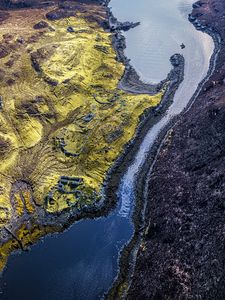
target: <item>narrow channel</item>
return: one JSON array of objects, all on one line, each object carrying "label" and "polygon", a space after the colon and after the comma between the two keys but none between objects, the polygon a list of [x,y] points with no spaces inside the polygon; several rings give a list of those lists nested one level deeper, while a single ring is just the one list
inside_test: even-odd
[{"label": "narrow channel", "polygon": [[[127,47],[125,55],[131,59],[131,63],[145,82],[157,82],[165,78],[171,67],[169,61],[171,55],[178,52],[183,54],[185,58],[185,75],[184,80],[177,91],[173,103],[163,119],[150,129],[140,146],[132,164],[128,168],[122,179],[118,192],[118,207],[108,216],[93,220],[84,220],[74,224],[70,229],[61,234],[46,237],[44,241],[32,246],[31,251],[10,256],[6,269],[2,277],[3,287],[1,299],[19,299],[23,300],[30,299],[36,300],[45,299],[51,300],[74,299],[99,299],[102,295],[112,284],[118,272],[118,264],[119,252],[132,236],[133,230],[133,225],[131,221],[132,209],[134,202],[134,191],[136,178],[154,141],[163,127],[167,124],[172,117],[180,113],[187,105],[198,85],[206,75],[209,68],[209,63],[214,47],[211,37],[198,31],[189,23],[187,16],[190,11],[193,0],[157,0],[131,0],[112,0],[110,5],[115,16],[120,20],[141,21],[141,25],[125,33]],[[181,50],[180,44],[185,43],[185,49]]]}]

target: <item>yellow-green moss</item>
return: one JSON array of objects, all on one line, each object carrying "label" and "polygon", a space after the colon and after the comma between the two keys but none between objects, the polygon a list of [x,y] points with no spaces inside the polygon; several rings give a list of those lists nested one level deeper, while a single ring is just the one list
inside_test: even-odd
[{"label": "yellow-green moss", "polygon": [[[4,226],[14,214],[19,218],[25,213],[33,214],[35,210],[34,201],[45,208],[49,213],[58,212],[75,205],[79,208],[99,200],[101,187],[107,171],[122,151],[127,142],[133,138],[140,116],[147,108],[155,106],[161,101],[162,92],[155,96],[130,94],[122,91],[117,88],[118,83],[124,72],[124,65],[118,62],[111,41],[111,34],[106,32],[95,23],[88,23],[84,17],[88,14],[95,13],[90,11],[67,19],[49,22],[49,28],[38,31],[33,29],[33,25],[45,17],[46,10],[34,10],[28,15],[26,10],[10,11],[10,18],[0,25],[0,30],[3,44],[5,34],[12,34],[12,39],[7,44],[10,50],[10,54],[0,60],[0,76],[2,76],[0,84],[0,94],[3,105],[0,111],[0,141],[4,147],[0,152],[0,226]],[[67,189],[67,193],[61,193],[58,188],[59,180],[64,175],[82,179],[82,184],[78,185],[76,194]],[[16,189],[11,188],[20,182],[25,182],[30,186],[30,190],[24,185]],[[68,25],[73,26],[75,32],[67,32]],[[59,141],[64,141],[64,147]],[[10,244],[5,249],[12,248]],[[13,62],[9,67],[9,60]]]}]

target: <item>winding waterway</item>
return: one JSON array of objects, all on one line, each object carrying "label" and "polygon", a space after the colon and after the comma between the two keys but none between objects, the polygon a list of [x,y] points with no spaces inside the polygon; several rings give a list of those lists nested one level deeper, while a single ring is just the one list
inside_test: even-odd
[{"label": "winding waterway", "polygon": [[[31,251],[10,257],[2,279],[3,283],[2,299],[40,300],[87,299],[98,299],[110,287],[118,271],[118,258],[120,250],[132,238],[133,228],[131,221],[132,208],[134,201],[134,192],[137,175],[145,161],[146,156],[159,133],[172,117],[180,113],[186,106],[197,88],[199,82],[206,76],[209,66],[209,61],[214,48],[212,40],[209,36],[198,31],[187,21],[187,16],[191,9],[192,0],[157,0],[112,0],[110,4],[116,17],[121,20],[141,21],[141,25],[125,33],[127,45],[126,54],[131,60],[132,64],[145,82],[157,82],[165,78],[171,67],[169,63],[169,57],[176,52],[182,53],[185,58],[185,77],[174,97],[174,102],[168,110],[167,114],[149,131],[143,140],[138,151],[123,177],[118,192],[118,207],[108,216],[93,220],[84,220],[75,224],[68,230],[62,234],[46,237],[44,241],[32,246]],[[180,47],[181,42],[187,47],[181,51]]]}]

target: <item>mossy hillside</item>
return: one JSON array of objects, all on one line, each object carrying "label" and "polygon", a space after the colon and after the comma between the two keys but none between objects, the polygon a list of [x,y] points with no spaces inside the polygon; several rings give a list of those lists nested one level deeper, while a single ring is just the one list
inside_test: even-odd
[{"label": "mossy hillside", "polygon": [[[76,17],[54,21],[48,21],[50,27],[40,30],[34,30],[32,26],[45,17],[46,10],[32,10],[32,14],[28,14],[26,10],[10,12],[11,16],[5,23],[0,25],[2,40],[2,45],[6,45],[10,49],[9,53],[0,59],[0,94],[2,98],[2,108],[0,112],[0,156],[1,161],[0,170],[1,187],[0,202],[0,223],[2,227],[12,218],[17,217],[22,218],[24,213],[33,215],[36,204],[43,206],[50,213],[60,212],[69,207],[75,205],[79,208],[99,200],[101,188],[106,173],[123,149],[126,143],[133,137],[141,114],[148,108],[157,105],[162,97],[161,93],[154,96],[129,94],[117,89],[118,83],[124,72],[124,66],[116,60],[116,55],[111,43],[111,34],[106,32],[96,23],[87,21],[87,13],[78,13]],[[72,180],[82,179],[81,183],[73,185]],[[18,189],[13,187],[21,182],[26,182]],[[73,28],[75,32],[67,32],[68,25]],[[63,176],[68,177],[64,183],[60,183]],[[32,189],[30,199],[23,195],[29,194]]]}]

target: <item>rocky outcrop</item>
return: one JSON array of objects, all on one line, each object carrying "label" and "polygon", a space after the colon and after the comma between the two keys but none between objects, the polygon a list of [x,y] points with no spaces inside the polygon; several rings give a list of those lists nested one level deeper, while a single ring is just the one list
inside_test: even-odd
[{"label": "rocky outcrop", "polygon": [[140,22],[128,22],[130,21],[123,22],[119,22],[115,17],[109,9],[108,12],[109,26],[111,31],[127,31],[131,29],[131,28],[135,28],[136,26],[140,25]]},{"label": "rocky outcrop", "polygon": [[159,84],[147,84],[141,81],[141,80],[135,69],[127,62],[124,74],[120,82],[119,83],[119,87],[124,90],[135,93],[139,93],[154,94],[158,92],[162,89],[166,82],[170,82],[177,83],[181,81],[183,77],[184,60],[182,56],[179,54],[174,54],[170,59],[171,64],[173,68],[169,73],[166,79],[161,81]]},{"label": "rocky outcrop", "polygon": [[41,21],[37,23],[32,27],[35,29],[40,29],[47,28],[49,25],[47,22],[42,20],[43,21]]}]

